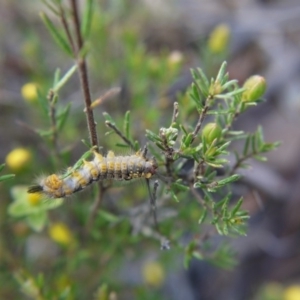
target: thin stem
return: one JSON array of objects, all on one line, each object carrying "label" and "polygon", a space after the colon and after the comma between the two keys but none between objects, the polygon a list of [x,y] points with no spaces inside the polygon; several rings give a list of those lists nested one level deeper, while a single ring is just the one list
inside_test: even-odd
[{"label": "thin stem", "polygon": [[210,211],[211,214],[214,215],[214,213],[212,209],[205,201],[197,191],[194,187],[193,184],[190,184],[190,190],[191,192],[199,203],[205,208]]},{"label": "thin stem", "polygon": [[101,205],[103,196],[105,191],[105,189],[101,182],[99,182],[99,193],[94,202],[86,224],[86,230],[88,234],[92,228],[92,226],[96,217],[98,211]]},{"label": "thin stem", "polygon": [[229,176],[234,174],[234,173],[240,166],[244,161],[252,157],[252,156],[258,154],[254,152],[252,152],[238,159],[233,166],[231,172],[230,170]]},{"label": "thin stem", "polygon": [[80,30],[80,22],[78,13],[77,0],[70,0],[72,11],[73,21],[75,29],[76,47],[75,52],[75,56],[76,56],[79,74],[82,90],[84,97],[85,104],[86,110],[86,116],[90,138],[91,142],[93,146],[98,146],[98,141],[95,122],[93,112],[90,107],[92,102],[89,88],[88,75],[86,63],[85,59],[80,55],[80,51],[83,46],[83,42]]},{"label": "thin stem", "polygon": [[205,164],[204,160],[201,160],[197,165],[194,171],[194,181],[196,180],[198,176],[203,176],[205,171]]},{"label": "thin stem", "polygon": [[149,193],[150,197],[150,202],[153,215],[154,220],[154,224],[157,229],[158,233],[159,231],[157,219],[156,210],[156,199],[157,189],[159,185],[158,181],[156,180],[154,183],[153,192],[151,196],[150,183],[148,179],[146,180]]},{"label": "thin stem", "polygon": [[[96,151],[99,151],[98,144],[98,140],[96,128],[96,124],[94,118],[93,111],[91,108],[91,98],[89,86],[87,67],[85,59],[79,54],[83,46],[83,40],[81,35],[80,26],[80,21],[78,11],[77,0],[70,0],[70,4],[73,18],[73,22],[75,31],[75,35],[76,47],[74,44],[70,34],[68,30],[68,26],[64,27],[70,42],[73,47],[74,55],[77,61],[79,77],[80,77],[81,86],[84,98],[86,111],[86,117],[91,144],[96,147]],[[86,226],[87,232],[91,229],[99,208],[102,202],[102,200],[105,190],[101,181],[98,183],[99,191],[98,197],[95,200]]]},{"label": "thin stem", "polygon": [[205,104],[203,108],[200,113],[198,121],[192,134],[193,135],[192,138],[191,142],[192,144],[200,130],[204,119],[209,108],[209,101],[213,99],[212,96],[208,96],[208,97],[205,102]]},{"label": "thin stem", "polygon": [[65,14],[65,12],[61,4],[59,4],[59,16],[68,39],[69,43],[71,46],[73,53],[74,57],[76,54],[76,50],[73,39]]},{"label": "thin stem", "polygon": [[106,126],[107,126],[115,131],[116,134],[120,136],[123,141],[133,149],[134,149],[134,145],[129,139],[125,137],[121,131],[112,123],[109,121],[105,121]]}]

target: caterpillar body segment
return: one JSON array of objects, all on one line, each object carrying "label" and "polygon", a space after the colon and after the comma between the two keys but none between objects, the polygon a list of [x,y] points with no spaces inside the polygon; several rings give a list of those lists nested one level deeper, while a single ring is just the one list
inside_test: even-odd
[{"label": "caterpillar body segment", "polygon": [[143,178],[150,179],[156,172],[157,166],[156,161],[147,159],[143,153],[139,151],[135,155],[121,156],[115,156],[114,151],[109,151],[105,157],[93,149],[89,151],[95,157],[89,161],[85,159],[90,155],[87,151],[74,167],[69,167],[66,173],[61,175],[53,174],[43,178],[35,185],[28,188],[28,193],[42,193],[51,198],[60,198],[71,195],[76,192],[81,190],[95,181],[102,180],[129,180],[137,178]]}]

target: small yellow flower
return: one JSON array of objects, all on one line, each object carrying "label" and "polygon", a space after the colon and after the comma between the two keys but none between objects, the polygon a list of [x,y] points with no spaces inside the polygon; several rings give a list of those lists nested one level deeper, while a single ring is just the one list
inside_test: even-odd
[{"label": "small yellow flower", "polygon": [[162,285],[165,279],[165,272],[161,264],[157,262],[153,261],[151,262],[146,262],[143,266],[142,272],[143,278],[145,283],[154,287],[158,287]]},{"label": "small yellow flower", "polygon": [[27,194],[27,198],[29,203],[33,206],[38,205],[41,201],[43,197],[42,196],[40,193],[30,193],[32,194]]},{"label": "small yellow flower", "polygon": [[212,53],[221,53],[227,49],[230,37],[230,29],[228,25],[224,24],[220,24],[212,31],[208,40],[208,47]]},{"label": "small yellow flower", "polygon": [[56,242],[58,243],[66,246],[72,243],[73,242],[73,238],[72,234],[70,230],[65,224],[61,223],[56,223],[52,225],[51,225],[49,229],[49,234],[52,239]]},{"label": "small yellow flower", "polygon": [[34,83],[30,82],[22,86],[21,90],[21,94],[24,99],[28,102],[30,103],[34,103],[37,101],[38,97],[37,89],[38,87],[36,83]]},{"label": "small yellow flower", "polygon": [[300,285],[292,285],[288,287],[287,287],[284,292],[283,297],[284,300],[299,300],[300,298]]},{"label": "small yellow flower", "polygon": [[14,171],[20,171],[27,167],[30,162],[32,157],[30,151],[24,148],[17,148],[13,150],[6,156],[6,163],[9,168]]}]

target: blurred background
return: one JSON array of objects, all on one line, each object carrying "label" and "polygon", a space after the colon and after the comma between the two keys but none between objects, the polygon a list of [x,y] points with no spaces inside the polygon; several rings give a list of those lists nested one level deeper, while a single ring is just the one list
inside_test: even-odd
[{"label": "blurred background", "polygon": [[[250,110],[235,123],[238,130],[253,131],[259,123],[263,126],[266,142],[282,141],[277,151],[269,153],[267,163],[253,162],[251,170],[243,171],[245,207],[250,213],[248,237],[231,239],[230,243],[236,252],[237,263],[231,270],[223,270],[203,261],[192,261],[188,269],[183,268],[182,255],[179,251],[161,252],[150,244],[133,236],[124,247],[124,238],[118,238],[113,230],[109,231],[109,222],[96,224],[108,229],[106,238],[99,230],[92,241],[81,238],[84,215],[91,203],[70,199],[50,216],[52,227],[42,232],[34,233],[21,218],[18,222],[7,214],[7,208],[12,201],[11,188],[16,185],[29,185],[39,173],[56,171],[55,164],[50,164],[49,145],[32,129],[50,127],[37,105],[36,97],[31,88],[37,86],[45,95],[51,86],[54,72],[59,67],[64,74],[73,64],[55,44],[39,17],[40,10],[52,14],[41,1],[1,0],[0,8],[0,162],[7,162],[4,173],[17,173],[16,178],[0,185],[0,241],[0,299],[30,299],[23,290],[33,286],[31,279],[40,275],[39,284],[48,291],[49,297],[37,299],[135,299],[210,299],[237,300],[241,299],[291,300],[300,299],[300,53],[300,0],[207,0],[119,0],[95,1],[95,11],[89,43],[88,59],[90,84],[93,100],[114,87],[121,87],[121,92],[95,110],[100,143],[106,149],[114,146],[114,138],[106,135],[102,112],[106,111],[116,118],[123,116],[126,110],[131,109],[135,137],[142,145],[145,141],[144,132],[156,122],[163,124],[165,118],[171,116],[173,103],[191,84],[190,68],[203,67],[209,76],[213,76],[223,60],[227,60],[230,77],[238,79],[241,84],[251,75],[260,74],[266,78],[268,85],[264,103]],[[88,138],[83,111],[83,103],[78,79],[75,74],[60,92],[60,104],[73,103],[66,128],[59,138],[59,147],[65,152],[63,168],[75,162],[85,150],[80,140]],[[7,155],[16,149],[25,149],[32,158],[23,171],[8,164]],[[131,188],[115,187],[106,200],[112,212],[120,203],[114,200],[121,196],[130,198]],[[133,186],[143,201],[147,201],[146,187],[139,184]],[[72,296],[61,298],[52,296],[71,285]],[[214,46],[211,41],[212,32],[219,36],[218,41],[224,40],[224,44]],[[57,244],[56,228],[63,237]],[[78,240],[72,248],[68,246],[76,236]],[[88,194],[82,194],[80,200],[88,199]],[[155,115],[158,107],[161,115]],[[145,115],[144,107],[150,108]],[[125,223],[124,230],[131,225]],[[208,54],[209,47],[214,54]]]}]

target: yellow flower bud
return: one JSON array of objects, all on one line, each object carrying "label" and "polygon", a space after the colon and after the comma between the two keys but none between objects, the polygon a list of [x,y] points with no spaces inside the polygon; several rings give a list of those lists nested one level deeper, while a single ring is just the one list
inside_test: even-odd
[{"label": "yellow flower bud", "polygon": [[284,292],[283,299],[286,300],[296,300],[300,299],[300,285],[292,285],[288,287],[287,287]]},{"label": "yellow flower bud", "polygon": [[214,84],[210,85],[209,90],[209,94],[213,96],[216,95],[220,94],[222,91],[222,86],[219,81],[216,81]]},{"label": "yellow flower bud", "polygon": [[165,273],[163,268],[161,264],[153,261],[154,262],[146,262],[143,267],[142,272],[143,278],[145,283],[150,285],[154,287],[158,287],[162,285],[165,279]]},{"label": "yellow flower bud", "polygon": [[224,24],[221,24],[214,28],[214,29],[211,33],[208,42],[208,46],[209,50],[213,53],[221,53],[227,49],[230,37],[230,29],[228,25]]},{"label": "yellow flower bud", "polygon": [[43,197],[40,193],[34,193],[28,194],[27,192],[27,199],[29,203],[33,206],[34,206],[38,205],[41,201]]},{"label": "yellow flower bud", "polygon": [[254,75],[247,79],[243,86],[244,89],[245,87],[245,90],[242,95],[242,101],[245,102],[252,102],[260,98],[265,93],[266,87],[266,82],[265,78],[259,75]]},{"label": "yellow flower bud", "polygon": [[203,129],[202,134],[202,135],[205,140],[208,144],[211,144],[215,139],[219,139],[221,137],[222,131],[221,127],[216,123],[207,123]]},{"label": "yellow flower bud", "polygon": [[28,102],[31,103],[35,103],[37,101],[38,97],[37,89],[38,87],[36,83],[28,83],[24,85],[23,85],[21,89],[21,94],[24,99]]},{"label": "yellow flower bud", "polygon": [[72,243],[73,242],[73,238],[72,234],[70,230],[65,224],[61,223],[55,223],[49,227],[49,234],[52,239],[56,242],[63,245],[68,245]]},{"label": "yellow flower bud", "polygon": [[13,150],[6,156],[6,163],[9,168],[15,172],[20,171],[27,167],[30,162],[32,157],[30,151],[24,148],[17,148]]}]

